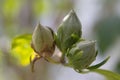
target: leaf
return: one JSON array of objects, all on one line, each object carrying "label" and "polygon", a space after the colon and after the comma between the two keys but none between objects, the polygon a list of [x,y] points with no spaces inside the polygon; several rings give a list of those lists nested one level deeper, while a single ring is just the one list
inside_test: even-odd
[{"label": "leaf", "polygon": [[102,66],[103,65],[109,60],[110,56],[106,58],[106,59],[99,63],[95,65],[91,66],[86,69],[88,69],[93,70],[91,69],[96,69]]},{"label": "leaf", "polygon": [[106,77],[107,80],[120,80],[120,74],[115,73],[111,71],[102,69],[95,69],[90,71],[95,72],[102,75]]},{"label": "leaf", "polygon": [[29,63],[30,65],[30,56],[34,57],[32,56],[34,56],[34,52],[31,47],[30,45],[32,36],[31,34],[22,34],[24,35],[20,35],[13,39],[12,44],[12,48],[11,55],[17,60],[13,60],[17,62],[14,62],[20,65],[25,66],[27,66]]}]

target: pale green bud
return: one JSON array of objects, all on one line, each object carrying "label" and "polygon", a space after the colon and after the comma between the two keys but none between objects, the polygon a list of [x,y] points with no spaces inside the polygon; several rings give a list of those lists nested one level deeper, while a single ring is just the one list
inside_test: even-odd
[{"label": "pale green bud", "polygon": [[55,48],[53,34],[53,32],[50,28],[46,27],[41,26],[43,25],[38,24],[35,29],[32,36],[32,47],[36,53],[43,57],[47,56],[48,57],[52,56],[53,53]]},{"label": "pale green bud", "polygon": [[80,70],[88,68],[91,63],[95,60],[96,56],[95,45],[95,41],[82,41],[74,45],[73,46],[69,51],[68,50],[67,57],[69,66],[73,67],[75,69]]},{"label": "pale green bud", "polygon": [[81,34],[81,24],[75,12],[74,11],[73,9],[68,15],[66,15],[59,27],[57,32],[56,43],[58,47],[62,52],[62,53],[66,53],[67,49],[71,47],[72,45],[78,41],[81,36],[82,32]]}]

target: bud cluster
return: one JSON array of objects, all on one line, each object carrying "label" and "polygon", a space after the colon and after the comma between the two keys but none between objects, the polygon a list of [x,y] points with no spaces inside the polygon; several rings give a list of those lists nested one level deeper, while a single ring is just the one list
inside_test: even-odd
[{"label": "bud cluster", "polygon": [[[81,24],[74,10],[71,10],[69,14],[64,18],[62,22],[59,26],[56,35],[53,31],[53,30],[47,27],[43,27],[42,25],[38,24],[35,29],[32,36],[32,44],[31,42],[32,47],[37,54],[38,55],[34,58],[33,63],[34,63],[37,59],[43,58],[48,61],[54,63],[57,62],[50,58],[53,54],[55,49],[55,44],[58,47],[62,54],[61,58],[59,63],[63,63],[61,64],[71,67],[80,72],[84,69],[91,69],[90,66],[90,65],[96,58],[96,54],[97,56],[95,49],[95,45],[96,41],[92,40],[86,40],[81,38],[82,33],[81,28]],[[96,65],[95,64],[95,69],[97,65],[100,67],[102,65],[108,60],[108,58],[99,64]],[[92,70],[94,67],[94,66],[92,66]],[[31,64],[33,65],[35,64]]]}]

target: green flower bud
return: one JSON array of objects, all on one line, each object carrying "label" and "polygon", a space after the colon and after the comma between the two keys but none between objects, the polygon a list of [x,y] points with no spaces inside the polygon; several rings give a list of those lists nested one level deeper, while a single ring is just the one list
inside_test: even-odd
[{"label": "green flower bud", "polygon": [[59,27],[57,33],[56,39],[56,43],[58,47],[62,52],[62,53],[66,53],[67,49],[71,47],[72,45],[78,41],[81,36],[82,32],[81,34],[81,24],[75,12],[74,11],[73,9],[67,16],[66,15]]},{"label": "green flower bud", "polygon": [[50,28],[46,27],[41,26],[43,25],[38,24],[35,29],[32,36],[32,47],[36,53],[40,56],[45,57],[45,56],[50,57],[51,57],[54,51],[55,47],[54,43],[53,32]]},{"label": "green flower bud", "polygon": [[76,70],[82,71],[80,70],[88,68],[91,63],[95,60],[96,56],[95,45],[95,41],[82,41],[74,45],[73,46],[68,52],[67,54],[68,64],[68,65],[72,67]]}]

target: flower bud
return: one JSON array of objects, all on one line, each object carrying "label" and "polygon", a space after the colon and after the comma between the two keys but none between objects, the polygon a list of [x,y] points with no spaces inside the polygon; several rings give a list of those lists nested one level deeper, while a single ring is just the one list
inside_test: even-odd
[{"label": "flower bud", "polygon": [[43,25],[38,24],[35,29],[32,36],[32,45],[31,43],[32,47],[37,54],[39,54],[39,56],[46,57],[44,56],[51,57],[53,53],[55,48],[54,43],[53,32],[50,28],[46,27],[41,26]]},{"label": "flower bud", "polygon": [[81,36],[82,32],[81,34],[81,24],[75,12],[74,11],[73,9],[67,16],[66,15],[59,27],[57,33],[56,43],[58,47],[62,52],[63,53],[65,53],[67,50],[69,48],[75,43],[78,41]]},{"label": "flower bud", "polygon": [[89,67],[90,64],[95,60],[96,56],[95,45],[95,41],[82,41],[76,44],[69,50],[67,54],[68,64],[76,70],[76,69],[78,70],[87,69],[85,68]]}]

